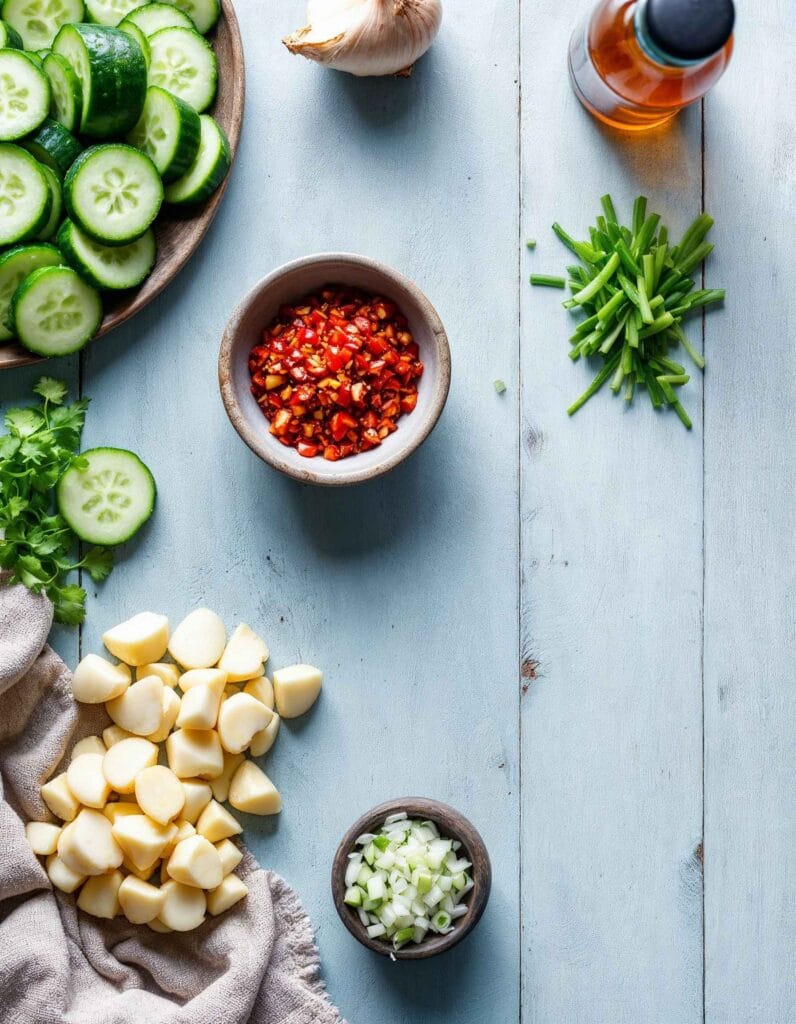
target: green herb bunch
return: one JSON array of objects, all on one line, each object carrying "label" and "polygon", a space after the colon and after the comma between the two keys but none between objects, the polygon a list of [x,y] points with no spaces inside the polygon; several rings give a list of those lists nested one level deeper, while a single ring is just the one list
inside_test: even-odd
[{"label": "green herb bunch", "polygon": [[56,621],[74,625],[84,620],[86,591],[79,585],[67,582],[68,573],[83,568],[95,582],[105,579],[113,567],[112,553],[106,548],[93,547],[77,562],[73,556],[76,537],[56,510],[53,490],[61,476],[69,467],[86,468],[78,452],[88,402],[85,398],[65,405],[67,390],[65,383],[43,376],[32,390],[43,400],[39,405],[8,410],[4,418],[7,434],[0,436],[0,568],[11,571],[9,583],[20,582],[35,593],[44,592],[54,605]]},{"label": "green herb bunch", "polygon": [[[668,231],[657,213],[647,214],[647,199],[642,196],[635,200],[631,227],[620,225],[610,194],[601,199],[603,213],[590,230],[590,242],[578,242],[557,224],[552,225],[557,236],[582,262],[567,268],[573,297],[562,304],[569,309],[581,309],[586,316],[570,339],[570,359],[598,355],[605,361],[590,387],[567,410],[571,416],[609,380],[611,390],[617,394],[624,385],[624,399],[632,401],[636,385],[644,386],[654,407],[671,406],[688,429],[692,422],[677,397],[676,390],[691,379],[684,366],[670,358],[670,350],[680,345],[701,370],[706,363],[689,341],[681,326],[684,317],[710,304],[724,300],[724,289],[696,290],[692,276],[714,247],[704,240],[714,221],[705,213],[695,219],[677,246],[669,246]],[[534,276],[531,283],[564,286],[565,280]]]}]

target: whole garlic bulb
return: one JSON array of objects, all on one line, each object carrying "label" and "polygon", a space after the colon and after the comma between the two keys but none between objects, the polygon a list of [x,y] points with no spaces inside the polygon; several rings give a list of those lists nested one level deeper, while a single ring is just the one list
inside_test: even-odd
[{"label": "whole garlic bulb", "polygon": [[289,50],[329,67],[359,76],[375,76],[397,74],[408,75],[414,62],[426,52],[438,32],[442,18],[442,0],[308,0],[308,25],[282,41]]}]

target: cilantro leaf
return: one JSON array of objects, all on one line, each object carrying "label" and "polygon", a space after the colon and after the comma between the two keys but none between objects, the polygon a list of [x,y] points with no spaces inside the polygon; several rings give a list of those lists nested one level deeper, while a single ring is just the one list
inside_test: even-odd
[{"label": "cilantro leaf", "polygon": [[84,621],[86,592],[82,587],[74,584],[69,584],[59,587],[52,586],[47,592],[54,605],[54,617],[57,622],[69,625],[79,625]]},{"label": "cilantro leaf", "polygon": [[16,436],[22,438],[31,436],[44,425],[43,417],[37,408],[15,408],[9,410],[5,416],[5,423],[11,433]]},{"label": "cilantro leaf", "polygon": [[92,547],[85,555],[80,564],[90,575],[94,582],[101,582],[106,579],[112,570],[113,566],[113,555],[111,549],[100,547]]},{"label": "cilantro leaf", "polygon": [[34,392],[42,397],[52,405],[61,405],[65,398],[67,391],[66,383],[44,375],[36,384],[33,389]]}]

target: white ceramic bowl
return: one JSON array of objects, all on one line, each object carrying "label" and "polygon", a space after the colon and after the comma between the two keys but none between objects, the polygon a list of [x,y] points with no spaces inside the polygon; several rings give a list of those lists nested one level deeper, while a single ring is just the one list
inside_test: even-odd
[{"label": "white ceramic bowl", "polygon": [[[352,254],[333,253],[312,255],[281,266],[258,283],[241,302],[226,325],[219,357],[219,381],[224,404],[231,422],[247,445],[268,464],[302,482],[331,486],[359,483],[383,475],[407,458],[423,443],[437,422],[446,401],[450,383],[451,365],[447,336],[437,312],[417,286],[396,271],[376,261]],[[262,331],[276,315],[280,307],[329,284],[349,285],[393,300],[406,317],[417,344],[424,367],[415,411],[398,419],[398,427],[378,448],[331,463],[320,456],[310,459],[300,456],[294,448],[284,446],[270,433],[269,424],[251,392],[248,358],[251,350],[260,340]]]}]

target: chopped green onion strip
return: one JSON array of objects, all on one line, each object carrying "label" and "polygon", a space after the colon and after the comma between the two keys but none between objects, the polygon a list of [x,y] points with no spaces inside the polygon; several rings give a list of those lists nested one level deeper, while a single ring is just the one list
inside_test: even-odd
[{"label": "chopped green onion strip", "polygon": [[581,305],[586,302],[599,292],[615,273],[620,263],[620,258],[618,254],[614,252],[609,258],[607,262],[603,268],[587,286],[573,297],[575,301]]},{"label": "chopped green onion strip", "polygon": [[535,286],[553,287],[562,289],[566,288],[566,278],[548,275],[531,274],[530,279],[530,283]]},{"label": "chopped green onion strip", "polygon": [[388,817],[377,834],[362,834],[355,843],[356,849],[349,855],[345,878],[346,891],[343,901],[355,911],[369,937],[391,942],[396,951],[408,942],[420,944],[429,933],[446,934],[451,931],[456,920],[466,915],[468,908],[465,899],[473,887],[470,861],[461,856],[461,844],[441,836],[433,822],[410,819],[405,813]]}]

